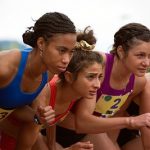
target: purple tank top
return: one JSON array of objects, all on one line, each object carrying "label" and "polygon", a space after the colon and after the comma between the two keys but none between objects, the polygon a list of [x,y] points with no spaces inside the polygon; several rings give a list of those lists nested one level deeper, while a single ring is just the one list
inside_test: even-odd
[{"label": "purple tank top", "polygon": [[114,58],[115,57],[111,54],[106,54],[106,63],[105,72],[105,76],[100,88],[98,89],[97,94],[97,101],[95,110],[94,114],[100,116],[106,117],[110,117],[114,115],[120,108],[125,102],[128,97],[131,93],[133,89],[135,76],[133,74],[131,75],[128,83],[124,89],[120,90],[116,90],[110,87],[109,82],[110,84],[110,77],[113,64]]}]

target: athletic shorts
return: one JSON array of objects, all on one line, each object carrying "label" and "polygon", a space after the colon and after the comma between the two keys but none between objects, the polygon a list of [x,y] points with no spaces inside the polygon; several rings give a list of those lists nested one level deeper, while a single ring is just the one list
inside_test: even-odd
[{"label": "athletic shorts", "polygon": [[[87,135],[85,134],[78,134],[73,130],[68,129],[61,127],[57,125],[56,128],[56,140],[59,144],[65,148],[68,147],[73,144],[80,141],[81,140]],[[42,129],[41,131],[42,135],[46,135],[46,129]]]}]

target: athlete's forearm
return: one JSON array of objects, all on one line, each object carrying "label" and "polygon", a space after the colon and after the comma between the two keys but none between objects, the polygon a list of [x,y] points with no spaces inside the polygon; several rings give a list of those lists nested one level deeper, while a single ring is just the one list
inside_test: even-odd
[{"label": "athlete's forearm", "polygon": [[146,113],[135,117],[123,117],[105,118],[97,117],[93,115],[88,115],[88,117],[84,116],[76,118],[76,128],[77,132],[84,133],[96,133],[105,132],[109,130],[117,129],[128,128],[138,128],[146,126],[150,127],[150,113]]},{"label": "athlete's forearm", "polygon": [[47,142],[48,148],[51,150],[56,150],[56,126],[54,125],[50,127],[48,127],[46,128],[46,132]]},{"label": "athlete's forearm", "polygon": [[25,122],[23,126],[22,126],[17,138],[16,150],[30,150],[36,141],[36,140],[38,136],[40,127],[33,122],[29,123],[27,122],[26,124]]},{"label": "athlete's forearm", "polygon": [[76,131],[80,133],[91,133],[95,134],[108,131],[108,130],[117,129],[121,129],[129,126],[129,117],[125,117],[111,118],[101,118],[93,116],[92,116],[86,120],[86,118],[82,119],[82,121],[78,119],[78,121],[76,123]]},{"label": "athlete's forearm", "polygon": [[141,139],[143,144],[144,150],[150,150],[150,141],[149,143],[150,135],[150,128],[146,127],[144,127],[140,129],[141,135]]}]

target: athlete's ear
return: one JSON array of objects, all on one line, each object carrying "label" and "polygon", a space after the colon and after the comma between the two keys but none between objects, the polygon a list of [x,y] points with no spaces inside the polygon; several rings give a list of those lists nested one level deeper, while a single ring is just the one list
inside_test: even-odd
[{"label": "athlete's ear", "polygon": [[67,71],[64,73],[65,79],[68,83],[72,83],[73,81],[73,76],[71,72]]},{"label": "athlete's ear", "polygon": [[117,52],[119,59],[123,59],[125,57],[125,53],[123,47],[121,45],[117,47]]},{"label": "athlete's ear", "polygon": [[40,50],[44,50],[45,45],[45,41],[43,37],[39,37],[37,40],[37,45]]}]

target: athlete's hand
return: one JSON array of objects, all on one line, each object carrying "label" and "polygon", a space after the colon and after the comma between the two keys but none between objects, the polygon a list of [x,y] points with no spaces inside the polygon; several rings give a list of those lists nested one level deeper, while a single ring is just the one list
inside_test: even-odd
[{"label": "athlete's hand", "polygon": [[150,113],[146,113],[138,116],[133,117],[129,117],[128,123],[129,121],[129,127],[134,128],[146,127],[150,127]]},{"label": "athlete's hand", "polygon": [[85,142],[78,142],[70,146],[71,147],[64,149],[67,150],[93,150],[93,144],[89,143],[91,142],[89,141]]},{"label": "athlete's hand", "polygon": [[38,107],[37,112],[37,114],[41,123],[43,124],[47,124],[46,125],[53,121],[54,121],[55,117],[55,112],[52,108],[51,106],[41,107],[42,106]]}]

